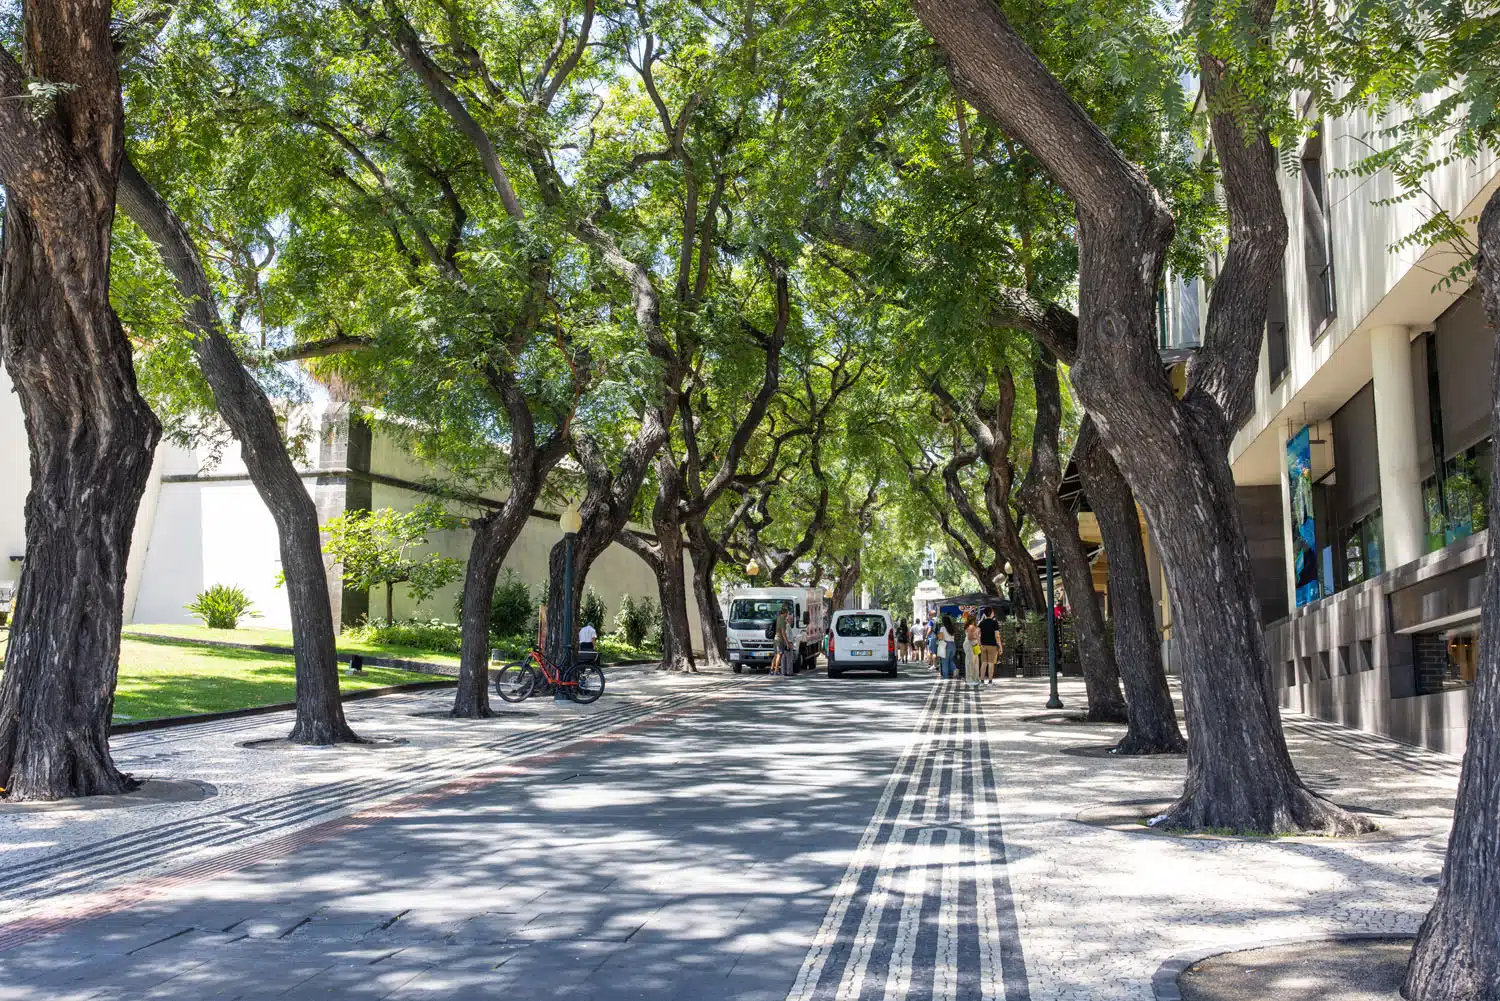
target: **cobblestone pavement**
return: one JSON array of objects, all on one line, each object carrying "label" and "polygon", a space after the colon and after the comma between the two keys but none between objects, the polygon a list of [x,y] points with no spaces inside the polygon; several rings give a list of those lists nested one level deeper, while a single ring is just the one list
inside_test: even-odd
[{"label": "cobblestone pavement", "polygon": [[[1457,761],[1294,715],[1286,720],[1289,744],[1310,786],[1375,816],[1383,831],[1360,841],[1175,838],[1078,822],[1107,804],[1168,800],[1180,785],[1183,760],[1097,757],[1120,728],[1031,722],[1046,698],[1041,682],[1014,679],[980,691],[937,685],[923,668],[905,668],[898,680],[620,674],[592,708],[536,700],[487,722],[441,719],[450,692],[425,692],[350,704],[351,719],[363,734],[405,741],[366,748],[276,749],[242,745],[285,733],[286,717],[264,717],[125,736],[114,742],[119,762],[137,774],[200,783],[203,799],[69,812],[0,806],[0,1001],[315,998],[672,999],[676,1001],[875,999],[1153,999],[1152,976],[1167,962],[1264,942],[1363,932],[1412,933],[1430,902],[1451,815]],[[1067,683],[1063,697],[1078,705],[1082,691]]]}]

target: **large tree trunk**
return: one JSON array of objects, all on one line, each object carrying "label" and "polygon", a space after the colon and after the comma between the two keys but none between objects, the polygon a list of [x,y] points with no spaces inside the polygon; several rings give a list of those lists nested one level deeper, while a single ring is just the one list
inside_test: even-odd
[{"label": "large tree trunk", "polygon": [[[1249,405],[1271,290],[1287,241],[1274,149],[1257,112],[1255,93],[1235,91],[1236,54],[1202,51],[1199,63],[1230,224],[1227,257],[1210,299],[1203,345],[1189,366],[1187,390],[1179,400],[1162,370],[1156,339],[1156,298],[1175,224],[1166,203],[1139,168],[1125,158],[1028,48],[992,0],[914,0],[918,15],[947,52],[952,75],[965,96],[1034,154],[1077,206],[1080,257],[1078,345],[1072,385],[1145,511],[1160,551],[1175,615],[1175,642],[1183,657],[1189,744],[1188,775],[1183,797],[1161,821],[1167,826],[1279,833],[1307,830],[1342,833],[1366,829],[1369,824],[1306,790],[1292,765],[1281,729],[1227,448]],[[1269,52],[1274,0],[1255,0],[1242,11],[1251,50]]]},{"label": "large tree trunk", "polygon": [[[119,793],[135,785],[112,764],[108,743],[118,662],[127,553],[160,426],[137,391],[128,343],[108,303],[109,202],[88,212],[68,213],[73,232],[49,232],[13,191],[5,215],[0,284],[0,326],[4,339],[4,359],[23,412],[30,451],[30,488],[26,504],[26,549],[0,693],[0,787],[12,800],[41,800]],[[54,261],[75,269],[63,280],[51,271]]]},{"label": "large tree trunk", "polygon": [[704,647],[703,665],[711,671],[729,666],[727,646],[727,627],[713,583],[713,575],[717,562],[713,540],[701,520],[690,520],[686,523],[686,533],[693,566],[692,584],[699,615]]},{"label": "large tree trunk", "polygon": [[1047,606],[1044,588],[1034,559],[1021,541],[1018,530],[1014,536],[1015,546],[1010,545],[1008,539],[1002,539],[1002,554],[1012,569],[1011,579],[1015,582],[1017,591],[1017,602],[1023,612],[1046,614]]},{"label": "large tree trunk", "polygon": [[488,662],[490,646],[489,626],[496,582],[503,562],[528,521],[541,484],[516,483],[513,479],[510,493],[501,509],[472,520],[473,537],[466,569],[461,616],[461,643],[458,687],[451,715],[458,718],[483,718],[492,715],[488,697]]},{"label": "large tree trunk", "polygon": [[679,530],[663,536],[659,534],[658,540],[661,556],[658,578],[659,594],[663,619],[663,636],[661,670],[696,673],[697,668],[694,660],[686,597],[687,585],[683,546]]},{"label": "large tree trunk", "polygon": [[681,523],[682,479],[671,454],[665,452],[658,460],[658,492],[653,509],[653,528],[656,535],[655,542],[650,542],[628,529],[622,530],[617,540],[641,558],[652,572],[657,584],[663,631],[660,669],[695,674],[697,670],[693,657],[686,598],[686,573]]},{"label": "large tree trunk", "polygon": [[242,363],[222,327],[210,284],[196,246],[180,218],[127,159],[123,166],[118,196],[121,205],[155,243],[186,304],[186,324],[194,334],[194,348],[200,369],[213,391],[217,407],[241,446],[241,454],[251,479],[276,524],[292,622],[297,711],[291,738],[294,742],[320,745],[359,740],[345,722],[340,695],[335,633],[316,507],[291,458],[269,399]]},{"label": "large tree trunk", "polygon": [[108,743],[118,662],[128,546],[161,428],[137,389],[129,344],[109,302],[110,242],[123,129],[119,87],[109,35],[109,4],[103,0],[71,0],[23,7],[27,70],[33,77],[65,86],[51,105],[28,98],[22,68],[0,46],[0,177],[8,196],[0,245],[0,346],[23,413],[30,452],[30,487],[26,504],[26,553],[0,694],[0,791],[13,800],[43,800],[124,792],[136,784],[111,761]]},{"label": "large tree trunk", "polygon": [[669,385],[666,390],[669,407],[648,407],[641,426],[620,462],[619,472],[612,472],[599,446],[587,436],[579,436],[573,450],[585,472],[588,486],[585,498],[579,506],[581,529],[575,539],[571,595],[564,592],[566,540],[557,542],[549,553],[548,610],[546,656],[556,664],[565,660],[576,638],[567,636],[563,628],[563,604],[569,600],[575,612],[580,606],[584,583],[591,566],[623,532],[630,519],[632,505],[653,459],[666,442],[675,408],[676,389]]},{"label": "large tree trunk", "polygon": [[1061,401],[1056,360],[1048,349],[1039,346],[1034,365],[1036,412],[1032,461],[1019,495],[1047,536],[1072,607],[1080,660],[1088,701],[1088,719],[1099,722],[1127,722],[1127,713],[1115,660],[1106,640],[1103,614],[1094,592],[1092,574],[1085,548],[1078,534],[1076,515],[1059,497],[1062,472],[1058,440],[1061,417]]},{"label": "large tree trunk", "polygon": [[1129,729],[1115,749],[1120,754],[1149,754],[1182,752],[1187,745],[1179,729],[1162,659],[1148,567],[1134,495],[1098,438],[1091,422],[1086,419],[1075,449],[1080,476],[1091,507],[1097,519],[1109,565],[1109,593],[1114,625],[1114,658],[1124,685]]},{"label": "large tree trunk", "polygon": [[[1473,693],[1466,748],[1448,850],[1436,900],[1419,933],[1401,994],[1412,1001],[1493,1001],[1500,996],[1500,560],[1492,558],[1487,562],[1482,609],[1479,662]],[[1480,258],[1478,276],[1491,329],[1500,332],[1500,196],[1490,197],[1479,222]],[[1492,431],[1500,438],[1500,347],[1498,343],[1492,362]],[[1500,457],[1497,453],[1488,499],[1491,511],[1500,509]]]},{"label": "large tree trunk", "polygon": [[[831,588],[830,611],[843,608],[859,582],[862,574],[862,557],[857,553],[849,564],[840,566]],[[981,591],[985,594],[998,597],[998,592],[993,580],[987,581],[980,580]]]}]

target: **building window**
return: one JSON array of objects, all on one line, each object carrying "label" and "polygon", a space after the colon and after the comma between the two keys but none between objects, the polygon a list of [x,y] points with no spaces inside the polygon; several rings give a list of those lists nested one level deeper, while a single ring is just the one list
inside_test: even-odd
[{"label": "building window", "polygon": [[1492,439],[1486,440],[1445,461],[1441,483],[1436,475],[1427,478],[1423,484],[1423,499],[1427,522],[1425,550],[1432,552],[1486,528],[1488,523],[1488,499],[1493,457]]},{"label": "building window", "polygon": [[1471,685],[1476,675],[1479,646],[1479,623],[1475,622],[1447,630],[1413,634],[1412,638],[1415,669],[1415,695],[1427,695]]},{"label": "building window", "polygon": [[1286,376],[1289,366],[1288,316],[1284,266],[1278,267],[1272,289],[1266,329],[1267,350],[1271,385],[1275,386]]},{"label": "building window", "polygon": [[1347,587],[1374,578],[1383,572],[1382,537],[1383,528],[1381,514],[1378,510],[1360,519],[1345,531],[1342,546],[1344,568],[1342,586]]},{"label": "building window", "polygon": [[1324,165],[1322,135],[1318,133],[1308,140],[1301,159],[1302,203],[1304,255],[1308,290],[1310,333],[1315,340],[1336,312],[1333,262],[1330,239],[1330,217]]}]

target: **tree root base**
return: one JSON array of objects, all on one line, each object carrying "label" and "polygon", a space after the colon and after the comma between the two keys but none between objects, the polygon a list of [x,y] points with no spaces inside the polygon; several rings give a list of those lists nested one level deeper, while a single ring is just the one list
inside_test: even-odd
[{"label": "tree root base", "polygon": [[1095,707],[1090,706],[1083,718],[1086,722],[1093,723],[1116,724],[1128,724],[1128,717],[1126,708],[1122,705],[1118,707],[1111,706]]},{"label": "tree root base", "polygon": [[446,714],[448,718],[459,719],[487,719],[495,717],[497,714],[491,707],[486,706],[482,707],[475,707],[455,708]]},{"label": "tree root base", "polygon": [[286,739],[289,743],[304,746],[330,746],[338,744],[365,744],[370,742],[359,736],[346,724],[306,724],[298,722]]},{"label": "tree root base", "polygon": [[1214,801],[1205,796],[1186,795],[1150,823],[1154,829],[1170,832],[1229,834],[1251,836],[1298,836],[1353,837],[1373,832],[1377,827],[1372,821],[1346,810],[1299,785],[1295,785],[1255,801],[1242,797],[1221,801]]}]

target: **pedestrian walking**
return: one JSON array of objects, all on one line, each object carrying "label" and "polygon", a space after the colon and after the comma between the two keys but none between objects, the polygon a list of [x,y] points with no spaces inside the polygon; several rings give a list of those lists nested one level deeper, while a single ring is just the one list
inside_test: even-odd
[{"label": "pedestrian walking", "polygon": [[939,659],[941,679],[949,680],[955,679],[957,670],[956,663],[958,629],[951,616],[944,614],[941,619],[937,633],[936,653]]},{"label": "pedestrian walking", "polygon": [[934,616],[927,621],[927,638],[928,664],[930,668],[938,669],[940,665],[939,648],[938,649],[940,625]]},{"label": "pedestrian walking", "polygon": [[794,673],[795,665],[791,652],[790,629],[790,615],[787,608],[783,607],[777,616],[775,624],[775,654],[773,660],[772,673],[779,673],[785,676],[790,676]]},{"label": "pedestrian walking", "polygon": [[980,650],[981,631],[977,615],[972,611],[965,616],[966,626],[965,630],[966,652],[966,678],[970,687],[977,688],[981,685],[982,672]]},{"label": "pedestrian walking", "polygon": [[905,663],[909,659],[910,643],[910,628],[904,617],[897,621],[895,629],[895,636],[900,662]]},{"label": "pedestrian walking", "polygon": [[999,658],[1003,651],[1003,644],[1000,638],[1000,624],[992,608],[986,608],[979,623],[981,675],[982,682],[987,685],[992,684]]}]

